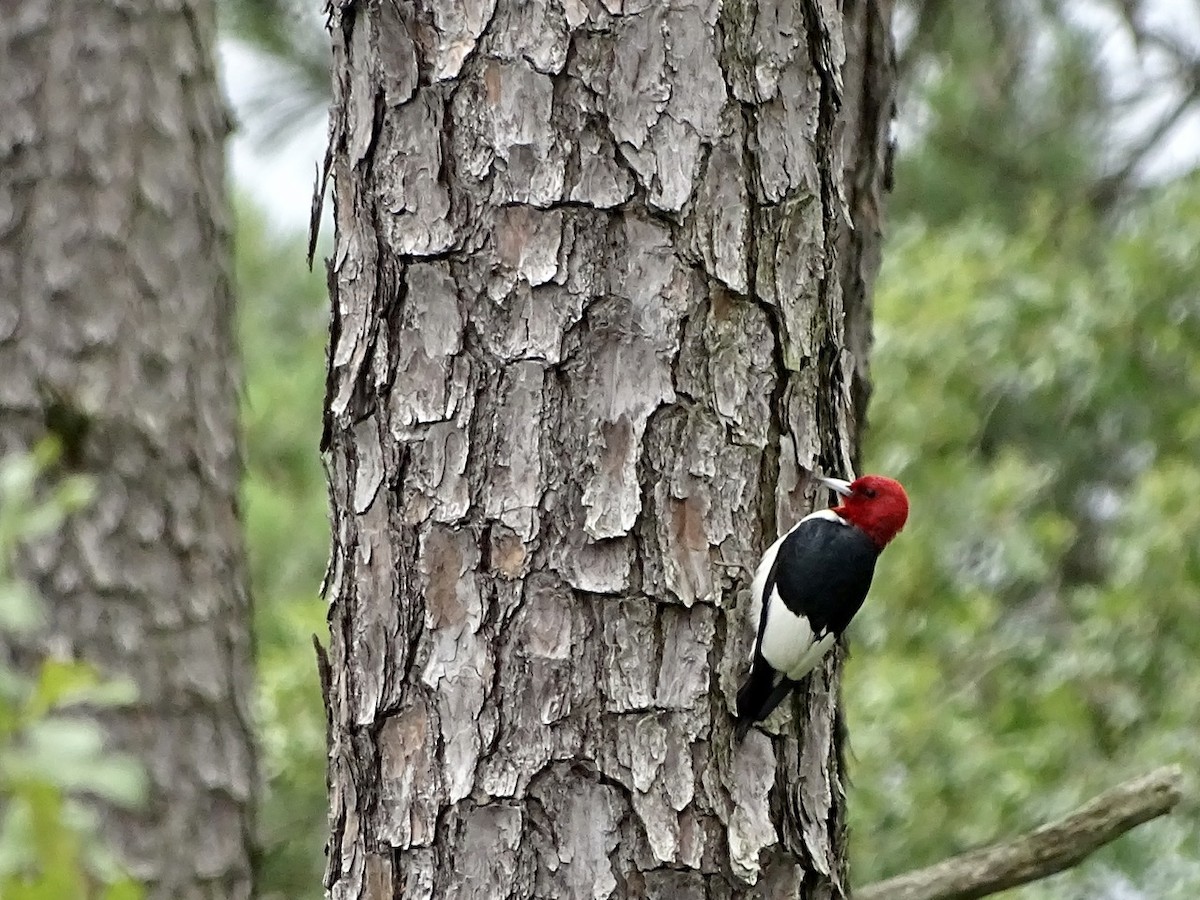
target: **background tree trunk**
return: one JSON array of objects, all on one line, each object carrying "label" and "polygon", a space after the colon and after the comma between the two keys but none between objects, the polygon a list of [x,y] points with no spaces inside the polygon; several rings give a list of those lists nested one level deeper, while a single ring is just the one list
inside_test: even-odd
[{"label": "background tree trunk", "polygon": [[876,3],[549,3],[333,3],[335,99],[331,138],[337,238],[330,274],[333,308],[326,435],[335,520],[329,682],[332,833],[327,882],[335,897],[742,897],[826,897],[845,894],[845,842],[835,661],[818,673],[781,734],[732,743],[729,709],[747,654],[742,625],[749,574],[766,544],[812,506],[806,468],[847,471],[856,453],[855,394],[861,394],[891,106],[890,6]]},{"label": "background tree trunk", "polygon": [[135,678],[141,693],[136,708],[102,713],[116,746],[145,760],[151,784],[150,804],[140,811],[106,810],[106,832],[154,898],[249,897],[255,761],[250,732],[250,614],[236,498],[240,465],[236,437],[237,387],[229,265],[229,224],[222,146],[229,127],[214,71],[214,4],[200,0],[160,0],[132,5],[114,0],[12,3],[0,17],[0,368],[0,453],[26,450],[51,431],[64,445],[63,465],[93,475],[99,492],[94,505],[28,551],[23,568],[52,607],[47,650]]}]

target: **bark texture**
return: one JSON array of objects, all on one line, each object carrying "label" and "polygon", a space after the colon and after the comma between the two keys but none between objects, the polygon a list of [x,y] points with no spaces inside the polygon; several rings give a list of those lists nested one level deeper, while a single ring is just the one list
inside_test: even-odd
[{"label": "bark texture", "polygon": [[203,0],[48,0],[7,5],[0,22],[0,453],[20,452],[52,432],[64,445],[63,465],[93,476],[98,490],[96,503],[28,550],[22,566],[52,608],[46,644],[28,651],[81,659],[137,680],[141,698],[135,708],[101,713],[116,747],[145,760],[151,787],[149,805],[140,811],[105,810],[105,830],[152,898],[237,898],[251,895],[251,830],[256,768],[250,733],[250,616],[236,495],[240,466],[236,432],[237,391],[223,146],[229,123],[216,81],[214,5]]},{"label": "bark texture", "polygon": [[841,897],[847,892],[836,660],[819,672],[777,735],[732,742],[730,709],[749,649],[742,622],[751,571],[765,545],[812,507],[808,468],[845,472],[855,458],[856,396],[865,349],[891,103],[890,6],[863,2],[442,2],[333,3],[335,98],[330,147],[337,241],[329,267],[333,308],[325,437],[335,521],[330,575],[331,838],[327,882],[333,897]]}]

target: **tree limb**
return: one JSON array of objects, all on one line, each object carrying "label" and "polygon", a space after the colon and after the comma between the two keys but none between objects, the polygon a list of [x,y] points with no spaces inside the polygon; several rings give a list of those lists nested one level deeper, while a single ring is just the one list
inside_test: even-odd
[{"label": "tree limb", "polygon": [[961,854],[934,865],[869,885],[854,892],[855,900],[972,900],[1051,875],[1076,865],[1094,851],[1142,823],[1168,812],[1181,798],[1182,772],[1178,766],[1166,766],[1105,792],[1062,819],[1013,840]]}]

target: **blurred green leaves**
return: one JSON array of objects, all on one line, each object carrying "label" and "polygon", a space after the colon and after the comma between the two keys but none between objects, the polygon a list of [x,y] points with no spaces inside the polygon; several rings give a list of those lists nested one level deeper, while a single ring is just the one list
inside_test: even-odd
[{"label": "blurred green leaves", "polygon": [[[909,529],[881,561],[875,600],[861,614],[846,683],[855,772],[851,809],[857,879],[865,882],[1028,827],[1101,789],[1159,763],[1177,761],[1193,772],[1200,764],[1200,726],[1193,699],[1200,691],[1200,442],[1196,411],[1200,388],[1200,255],[1184,248],[1200,245],[1200,178],[1165,186],[1112,229],[1078,215],[1065,222],[1034,214],[1015,234],[981,217],[941,228],[910,219],[890,241],[876,300],[876,336],[867,467],[897,475],[909,488],[914,510]],[[1025,891],[1025,896],[1086,896],[1102,870],[1132,885],[1148,884],[1149,872],[1177,867],[1179,897],[1200,891],[1196,854],[1172,858],[1156,845],[1169,826],[1155,823],[1103,852],[1080,871]]]},{"label": "blurred green leaves", "polygon": [[[84,663],[47,657],[30,674],[7,654],[0,654],[0,896],[17,900],[61,900],[96,897],[111,900],[135,900],[143,895],[139,886],[125,875],[106,844],[89,797],[132,808],[145,800],[144,772],[134,759],[107,751],[99,726],[86,714],[94,708],[130,705],[137,697],[132,683],[103,677]],[[53,443],[42,444],[29,456],[0,459],[0,647],[15,645],[4,637],[32,637],[44,621],[41,600],[13,573],[12,560],[19,546],[57,528],[67,514],[90,501],[90,483],[76,476],[56,477],[53,469],[59,453]]]},{"label": "blurred green leaves", "polygon": [[946,226],[963,219],[983,219],[1012,232],[1023,229],[1029,210],[1039,204],[1061,217],[1082,209],[1104,216],[1121,209],[1145,187],[1147,170],[1180,170],[1179,151],[1164,153],[1180,123],[1194,116],[1200,97],[1200,52],[1194,39],[1196,16],[1145,0],[900,0],[897,6],[900,107],[899,147],[892,210],[917,214],[933,225]]},{"label": "blurred green leaves", "polygon": [[259,731],[266,785],[259,816],[261,849],[258,874],[263,898],[320,898],[327,816],[325,784],[325,720],[310,637],[325,633],[325,604],[317,594],[330,546],[325,481],[318,451],[324,383],[323,359],[328,317],[323,279],[304,268],[305,248],[302,239],[271,236],[262,220],[246,203],[240,204],[235,255],[240,299],[240,328],[246,377],[242,413],[247,465],[242,494],[256,613],[259,683]]}]

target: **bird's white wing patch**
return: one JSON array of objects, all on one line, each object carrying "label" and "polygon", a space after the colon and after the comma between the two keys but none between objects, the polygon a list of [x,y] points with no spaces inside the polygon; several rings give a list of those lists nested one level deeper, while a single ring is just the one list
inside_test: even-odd
[{"label": "bird's white wing patch", "polygon": [[836,641],[836,636],[831,633],[826,633],[795,660],[790,669],[786,670],[787,677],[794,681],[798,681],[803,678],[817,666]]},{"label": "bird's white wing patch", "polygon": [[787,675],[791,680],[799,680],[811,670],[830,647],[835,639],[833,634],[823,635],[818,639],[814,634],[806,617],[796,615],[788,609],[776,591],[772,591],[767,613],[770,625],[764,632],[761,650],[762,656],[772,668]]},{"label": "bird's white wing patch", "polygon": [[[764,554],[755,572],[751,587],[751,595],[747,621],[752,630],[748,644],[751,648],[750,657],[752,662],[756,648],[760,617],[763,613],[763,597],[767,580],[783,541],[802,524],[813,519],[822,519],[846,525],[846,521],[831,509],[822,509],[805,516],[772,544]],[[783,672],[787,670],[774,664],[764,651],[764,656],[773,668]],[[772,610],[769,604],[766,611],[769,619]],[[786,614],[793,615],[786,608],[779,604]]]},{"label": "bird's white wing patch", "polygon": [[756,649],[760,618],[763,613],[763,595],[766,583],[782,542],[790,531],[778,538],[764,554],[756,570],[751,587],[750,605],[747,620],[751,630],[748,646],[750,646],[750,659],[753,660]]}]

